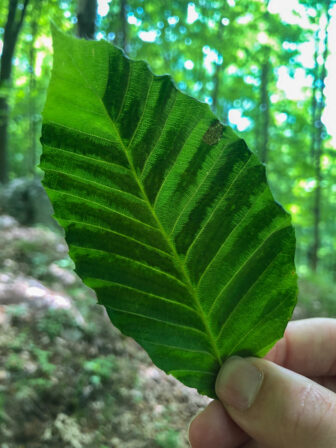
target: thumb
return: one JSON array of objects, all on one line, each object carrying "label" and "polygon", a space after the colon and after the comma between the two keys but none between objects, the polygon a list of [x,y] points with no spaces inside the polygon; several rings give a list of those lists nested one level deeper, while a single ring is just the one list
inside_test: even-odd
[{"label": "thumb", "polygon": [[260,444],[272,448],[317,448],[329,448],[336,445],[336,394],[306,378],[264,359],[231,357],[225,362],[219,373],[216,383],[216,394],[232,418],[246,433]]}]

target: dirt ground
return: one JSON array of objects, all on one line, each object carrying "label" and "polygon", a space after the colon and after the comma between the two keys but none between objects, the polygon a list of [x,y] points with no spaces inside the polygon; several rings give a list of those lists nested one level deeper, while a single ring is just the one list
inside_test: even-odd
[{"label": "dirt ground", "polygon": [[95,304],[94,294],[81,283],[72,270],[72,264],[67,255],[67,248],[62,237],[45,229],[19,226],[12,218],[1,216],[0,222],[0,448],[85,448],[180,448],[189,446],[187,439],[187,430],[190,419],[208,403],[209,399],[186,387],[154,366],[146,353],[133,340],[122,335],[109,321],[103,308]]}]

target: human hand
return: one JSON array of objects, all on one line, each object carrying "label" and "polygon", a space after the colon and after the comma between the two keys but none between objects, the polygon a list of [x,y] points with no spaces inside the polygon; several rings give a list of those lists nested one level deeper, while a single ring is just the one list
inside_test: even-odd
[{"label": "human hand", "polygon": [[215,400],[191,422],[189,436],[192,448],[327,448],[336,448],[336,319],[317,318],[290,322],[283,338],[278,342],[264,359],[234,357],[225,362],[217,378],[216,391],[219,400]]}]

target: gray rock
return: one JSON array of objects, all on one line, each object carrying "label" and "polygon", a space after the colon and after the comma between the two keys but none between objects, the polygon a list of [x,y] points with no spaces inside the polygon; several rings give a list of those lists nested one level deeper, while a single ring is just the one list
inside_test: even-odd
[{"label": "gray rock", "polygon": [[25,225],[43,224],[49,227],[57,227],[56,222],[52,219],[53,210],[46,193],[39,179],[17,178],[0,189],[0,212],[3,214],[7,214],[15,218],[20,224]]}]

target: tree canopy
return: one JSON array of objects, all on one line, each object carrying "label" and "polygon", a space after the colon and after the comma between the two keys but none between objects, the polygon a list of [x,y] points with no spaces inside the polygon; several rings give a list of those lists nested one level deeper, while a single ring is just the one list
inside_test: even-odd
[{"label": "tree canopy", "polygon": [[170,2],[134,0],[71,1],[67,0],[6,0],[0,3],[0,41],[1,63],[0,92],[0,137],[1,183],[19,177],[41,177],[42,173],[36,167],[40,153],[41,112],[45,99],[52,59],[50,17],[61,30],[87,38],[105,39],[119,46],[131,57],[148,61],[156,74],[170,73],[180,89],[209,104],[224,123],[230,124],[244,139],[266,165],[268,175],[274,195],[293,216],[297,237],[297,263],[301,274],[314,270],[335,279],[336,265],[336,156],[334,131],[326,128],[326,82],[328,75],[328,64],[335,56],[330,50],[329,27],[335,2],[329,0],[313,1],[303,0],[277,11],[277,5],[282,2],[259,0],[221,0],[189,2],[174,0]]}]

